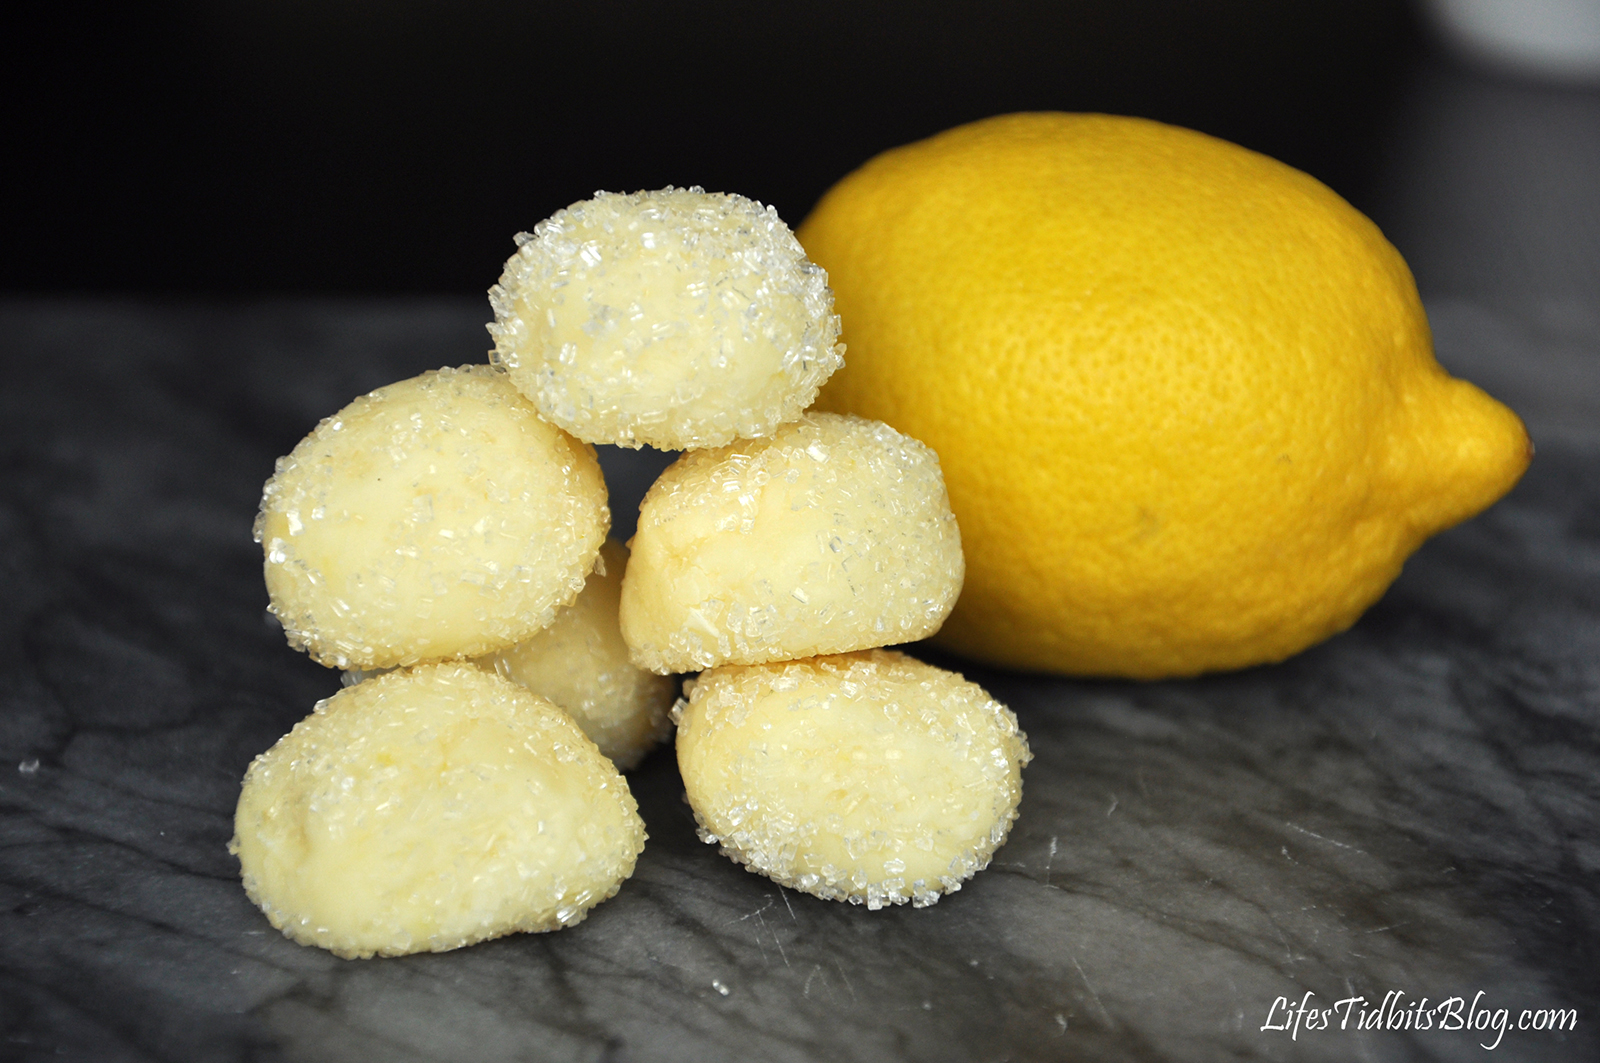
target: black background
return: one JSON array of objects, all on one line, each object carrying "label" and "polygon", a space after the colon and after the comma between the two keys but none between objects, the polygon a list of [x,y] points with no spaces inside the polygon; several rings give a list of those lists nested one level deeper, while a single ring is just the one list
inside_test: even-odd
[{"label": "black background", "polygon": [[495,280],[515,232],[591,192],[695,184],[763,199],[796,225],[829,184],[878,151],[987,115],[1028,108],[1138,114],[1199,129],[1278,157],[1319,177],[1360,207],[1374,213],[1373,178],[1398,101],[1432,46],[1413,8],[1396,0],[1110,0],[757,3],[615,0],[579,4],[496,0],[168,1],[106,9],[43,6],[4,35],[9,170],[20,179],[7,199],[1,291],[161,295],[480,292]]}]

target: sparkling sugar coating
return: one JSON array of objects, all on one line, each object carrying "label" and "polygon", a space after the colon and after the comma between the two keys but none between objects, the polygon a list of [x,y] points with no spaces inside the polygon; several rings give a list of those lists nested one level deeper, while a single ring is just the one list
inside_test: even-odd
[{"label": "sparkling sugar coating", "polygon": [[627,548],[610,538],[601,549],[601,562],[574,604],[558,612],[552,625],[510,647],[475,661],[559,705],[571,715],[587,735],[620,770],[631,770],[671,729],[668,713],[678,687],[673,677],[658,675],[634,666],[619,628],[619,601],[623,575],[629,560]]},{"label": "sparkling sugar coating", "polygon": [[489,295],[496,320],[487,326],[496,344],[490,355],[547,418],[587,442],[679,449],[719,446],[738,438],[765,436],[809,407],[826,379],[842,364],[843,349],[825,272],[813,264],[775,210],[738,195],[671,188],[623,195],[604,192],[562,210],[516,238],[519,247]]},{"label": "sparkling sugar coating", "polygon": [[821,897],[880,908],[886,904],[931,905],[987,864],[1014,822],[1021,796],[1021,768],[1032,758],[1013,713],[964,678],[892,651],[875,651],[764,665],[720,667],[701,674],[675,709],[679,769],[704,842],[719,844],[725,855],[776,882]]},{"label": "sparkling sugar coating", "polygon": [[272,606],[292,645],[331,667],[373,669],[489,652],[530,636],[580,593],[610,524],[605,484],[594,451],[543,420],[502,374],[485,365],[428,372],[362,396],[323,422],[284,459],[266,484],[254,535],[265,551],[265,575]]},{"label": "sparkling sugar coating", "polygon": [[960,538],[936,455],[930,448],[876,420],[813,412],[779,430],[770,440],[741,441],[719,450],[687,452],[661,475],[642,504],[621,600],[621,625],[636,664],[661,673],[692,671],[725,663],[752,664],[899,644],[926,637],[938,629],[960,593],[965,567]]},{"label": "sparkling sugar coating", "polygon": [[646,836],[626,781],[566,714],[544,699],[471,664],[451,662],[389,673],[340,691],[250,765],[239,801],[230,851],[239,856],[246,893],[288,938],[350,958],[449,950],[513,932],[551,930],[575,924],[631,875]]}]

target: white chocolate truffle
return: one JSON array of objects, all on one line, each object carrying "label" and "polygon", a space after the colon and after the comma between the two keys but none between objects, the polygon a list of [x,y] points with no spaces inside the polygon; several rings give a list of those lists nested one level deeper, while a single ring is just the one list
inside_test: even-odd
[{"label": "white chocolate truffle", "polygon": [[564,708],[605,755],[621,770],[631,770],[670,730],[669,712],[678,687],[673,677],[657,675],[633,665],[619,628],[619,597],[629,552],[621,543],[609,538],[601,549],[601,562],[574,604],[560,611],[551,626],[510,647],[476,661]]},{"label": "white chocolate truffle", "polygon": [[516,238],[519,248],[489,296],[496,320],[487,327],[496,342],[491,356],[549,420],[588,442],[677,449],[719,446],[736,438],[765,436],[812,404],[822,383],[843,363],[838,321],[824,271],[812,263],[774,209],[737,195],[670,188],[624,195],[604,192],[562,210]]},{"label": "white chocolate truffle", "polygon": [[752,664],[899,644],[926,637],[939,629],[960,592],[965,569],[959,534],[935,453],[879,421],[813,412],[768,440],[739,442],[719,450],[687,452],[661,475],[642,504],[621,600],[621,625],[636,664],[661,673],[690,671],[725,663]]},{"label": "white chocolate truffle", "polygon": [[892,651],[876,651],[757,666],[726,666],[702,673],[678,708],[677,754],[686,792],[705,840],[748,869],[818,897],[862,903],[873,909],[909,901],[921,908],[983,868],[1006,837],[1021,798],[1021,769],[1032,757],[1013,714],[977,686],[954,674]]},{"label": "white chocolate truffle", "polygon": [[543,420],[502,374],[484,365],[434,371],[373,391],[326,419],[284,459],[266,485],[254,535],[266,554],[265,575],[272,606],[292,645],[330,667],[372,669],[484,653],[507,646],[546,626],[582,589],[610,525],[605,483],[594,451]]},{"label": "white chocolate truffle", "polygon": [[626,781],[566,714],[545,699],[464,661],[394,671],[340,691],[251,764],[243,783],[230,850],[239,857],[246,891],[274,925],[300,944],[316,945],[348,958],[449,950],[512,932],[553,930],[580,922],[590,908],[613,895],[632,872],[646,836]]}]

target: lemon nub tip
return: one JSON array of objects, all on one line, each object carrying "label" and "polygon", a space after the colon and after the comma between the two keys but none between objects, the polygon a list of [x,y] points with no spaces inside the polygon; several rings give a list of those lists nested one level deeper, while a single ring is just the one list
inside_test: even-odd
[{"label": "lemon nub tip", "polygon": [[1408,457],[1413,467],[1407,475],[1426,486],[1414,519],[1424,537],[1476,516],[1510,491],[1529,467],[1535,448],[1524,423],[1514,411],[1468,381],[1450,377],[1446,400],[1431,406],[1432,430],[1417,433],[1424,452]]}]

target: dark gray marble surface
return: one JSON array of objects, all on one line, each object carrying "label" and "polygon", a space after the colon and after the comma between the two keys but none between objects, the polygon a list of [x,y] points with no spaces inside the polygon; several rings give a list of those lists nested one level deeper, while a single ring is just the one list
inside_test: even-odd
[{"label": "dark gray marble surface", "polygon": [[[1456,121],[1459,86],[1433,106],[1435,140],[1396,160],[1397,240],[1437,295],[1429,304],[1443,362],[1509,401],[1526,418],[1540,451],[1521,486],[1485,515],[1426,544],[1390,592],[1353,630],[1282,665],[1181,683],[1081,682],[963,669],[1016,710],[1033,744],[1021,817],[992,868],[932,909],[873,912],[784,892],[698,843],[670,754],[656,754],[631,777],[652,837],[633,880],[577,929],[399,960],[343,961],[280,937],[245,898],[226,847],[242,771],[338,681],[290,649],[265,618],[259,555],[248,534],[263,479],[309,426],[362,391],[427,368],[482,359],[482,300],[181,305],[75,300],[0,303],[0,1060],[746,1060],[1594,1060],[1600,1052],[1600,530],[1600,301],[1583,281],[1596,275],[1595,185],[1572,186],[1509,228],[1546,244],[1496,238],[1495,190],[1542,180],[1526,120]],[[1354,1028],[1387,998],[1404,1010],[1457,997],[1515,1025],[1524,1009],[1574,1009],[1574,1031]],[[1275,1030],[1274,1001],[1361,997],[1347,1028]],[[1522,119],[1553,109],[1557,140],[1595,125],[1596,105],[1501,85],[1490,102],[1523,92]],[[619,452],[606,456],[617,497],[638,496],[656,467]]]},{"label": "dark gray marble surface", "polygon": [[[1595,1059],[1600,850],[1600,434],[1600,327],[1551,338],[1549,325],[1459,300],[1431,307],[1444,358],[1517,401],[1541,448],[1528,477],[1503,504],[1423,547],[1388,596],[1350,632],[1282,665],[1185,683],[1076,682],[966,669],[1018,712],[1035,749],[1019,823],[991,869],[931,910],[869,911],[784,892],[698,843],[670,754],[654,756],[632,777],[652,838],[634,879],[578,929],[403,960],[345,962],[279,937],[245,898],[225,847],[243,768],[338,682],[292,650],[268,622],[250,521],[270,464],[316,419],[371,385],[479,354],[482,307],[461,303],[282,303],[214,309],[66,301],[0,305],[7,366],[0,541],[6,608],[0,616],[0,1057],[124,1060],[780,1059],[1475,1059],[1486,1036],[1460,1031],[1263,1031],[1275,998],[1465,998],[1495,1009],[1577,1008],[1575,1033],[1506,1031],[1496,1059]],[[650,471],[608,454],[618,495],[637,494]]]}]

